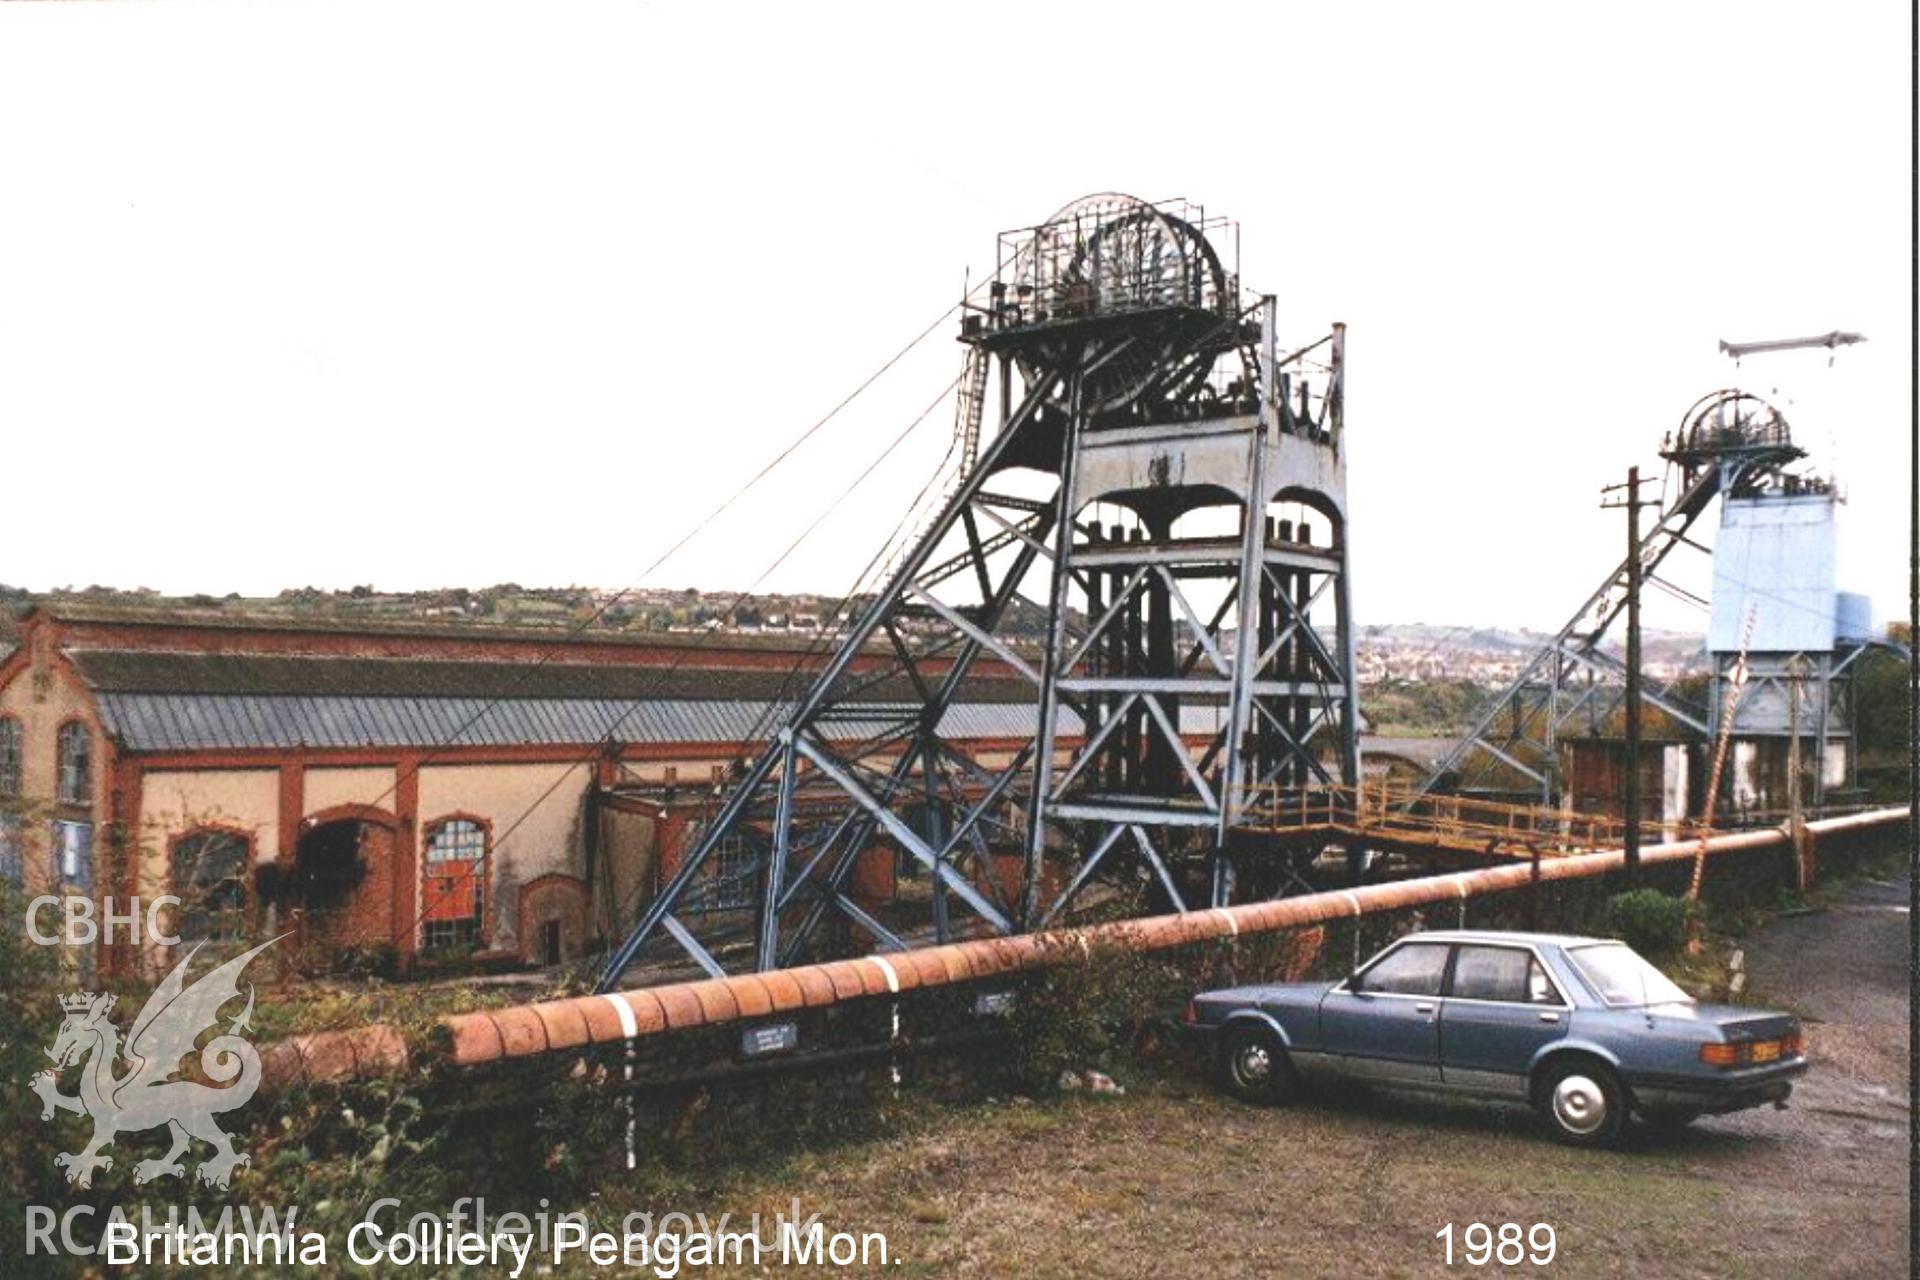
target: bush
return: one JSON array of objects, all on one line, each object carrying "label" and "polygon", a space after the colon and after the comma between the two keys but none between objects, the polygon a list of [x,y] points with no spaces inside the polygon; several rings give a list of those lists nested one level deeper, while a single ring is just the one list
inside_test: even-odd
[{"label": "bush", "polygon": [[1171,999],[1164,976],[1148,955],[1107,946],[1082,957],[1074,943],[1055,940],[1056,961],[1018,995],[1010,1022],[1011,1052],[1006,1065],[1015,1088],[1049,1093],[1063,1070],[1082,1071],[1092,1066],[1112,1072],[1144,1015]]},{"label": "bush", "polygon": [[1606,930],[1643,954],[1658,956],[1678,952],[1687,943],[1691,922],[1698,912],[1699,905],[1648,887],[1613,895],[1606,902],[1602,919]]}]

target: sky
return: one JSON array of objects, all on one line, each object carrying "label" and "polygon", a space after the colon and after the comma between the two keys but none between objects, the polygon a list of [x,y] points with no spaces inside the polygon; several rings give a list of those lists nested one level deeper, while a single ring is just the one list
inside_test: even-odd
[{"label": "sky", "polygon": [[[951,323],[920,344],[769,478],[650,575],[658,556],[935,319],[991,264],[996,237],[1095,190],[1192,199],[1239,221],[1242,276],[1276,298],[1283,346],[1347,323],[1353,593],[1360,621],[1558,626],[1617,560],[1624,528],[1598,492],[1636,462],[1657,475],[1659,439],[1701,394],[1736,382],[1775,399],[1821,468],[1843,484],[1840,585],[1873,595],[1880,618],[1904,616],[1911,532],[1910,15],[1902,5],[754,5],[581,3],[0,5],[0,474],[7,500],[0,582],[257,594],[298,586],[658,585],[836,591],[854,579],[947,447],[952,408],[935,410],[773,574],[768,565],[959,372]],[[1869,336],[1842,352],[1726,360],[1715,344],[1837,329]],[[1658,601],[1647,623],[1700,630],[1699,616]]]}]

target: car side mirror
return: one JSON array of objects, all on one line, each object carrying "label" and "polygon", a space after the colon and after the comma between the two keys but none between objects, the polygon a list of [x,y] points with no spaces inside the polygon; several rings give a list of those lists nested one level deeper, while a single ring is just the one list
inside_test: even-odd
[{"label": "car side mirror", "polygon": [[1347,973],[1344,984],[1349,993],[1358,994],[1363,992],[1362,975],[1358,970]]}]

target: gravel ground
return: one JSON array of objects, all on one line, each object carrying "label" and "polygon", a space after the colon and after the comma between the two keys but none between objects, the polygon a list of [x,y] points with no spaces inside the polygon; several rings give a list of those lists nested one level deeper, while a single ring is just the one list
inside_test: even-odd
[{"label": "gravel ground", "polygon": [[1810,1074],[1804,1094],[1823,1097],[1834,1084],[1845,1090],[1892,1091],[1891,1105],[1904,1125],[1910,1048],[1910,879],[1857,882],[1828,908],[1775,920],[1757,935],[1748,949],[1748,966],[1756,995],[1784,1002],[1803,1014],[1809,1024],[1818,1071]]}]

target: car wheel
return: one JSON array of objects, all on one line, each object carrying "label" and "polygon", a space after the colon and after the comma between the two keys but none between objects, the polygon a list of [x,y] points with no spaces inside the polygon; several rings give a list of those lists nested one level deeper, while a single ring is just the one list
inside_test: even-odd
[{"label": "car wheel", "polygon": [[1628,1111],[1624,1091],[1616,1075],[1602,1063],[1588,1059],[1578,1059],[1551,1066],[1541,1078],[1536,1089],[1535,1105],[1556,1137],[1571,1145],[1587,1147],[1609,1145],[1620,1135]]},{"label": "car wheel", "polygon": [[1264,1104],[1279,1103],[1291,1092],[1293,1074],[1283,1046],[1271,1028],[1259,1023],[1243,1023],[1230,1027],[1223,1033],[1218,1060],[1218,1070],[1222,1085],[1231,1094],[1245,1101]]}]

